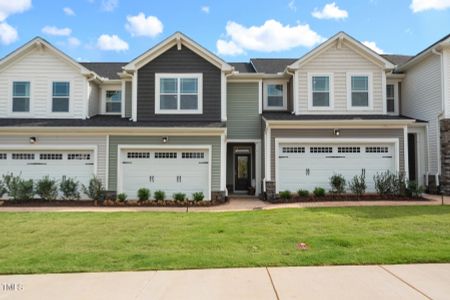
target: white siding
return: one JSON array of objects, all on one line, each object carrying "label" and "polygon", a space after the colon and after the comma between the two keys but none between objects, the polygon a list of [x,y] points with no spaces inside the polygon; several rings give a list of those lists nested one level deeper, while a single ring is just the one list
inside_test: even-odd
[{"label": "white siding", "polygon": [[[66,146],[70,145],[74,145],[97,146],[97,175],[106,185],[106,161],[107,141],[106,136],[73,136],[63,135],[43,136],[34,133],[32,135],[37,137],[38,142],[35,146],[44,145],[55,145],[55,151],[58,146],[62,145]],[[0,145],[23,145],[28,147],[30,146],[29,139],[30,133],[26,135],[2,136],[0,134]]]},{"label": "white siding", "polygon": [[99,109],[100,89],[98,85],[92,82],[89,82],[89,116],[94,116],[98,114],[99,114]]},{"label": "white siding", "polygon": [[439,56],[433,54],[416,65],[407,70],[405,78],[402,84],[401,114],[428,122],[428,130],[427,134],[428,142],[428,153],[429,169],[430,175],[438,174],[439,170],[438,151],[439,153],[439,123],[438,116],[442,111],[441,66],[441,60]]},{"label": "white siding", "polygon": [[[298,113],[303,114],[313,112],[308,110],[308,99],[309,95],[308,86],[308,73],[332,73],[334,78],[334,110],[330,111],[313,111],[318,114],[329,113],[342,113],[357,114],[364,113],[383,114],[382,75],[383,69],[375,64],[352,49],[344,41],[341,48],[337,48],[335,44],[331,46],[322,53],[301,67],[299,73],[299,88],[298,93],[299,109]],[[366,73],[372,73],[373,99],[373,110],[347,110],[347,73],[353,72]]]},{"label": "white siding", "polygon": [[[0,116],[34,118],[84,118],[86,114],[86,110],[84,103],[87,96],[87,80],[75,68],[52,53],[48,50],[42,50],[34,49],[27,53],[22,57],[8,65],[5,69],[0,70],[0,103]],[[30,113],[12,113],[12,82],[16,80],[25,81],[31,81],[30,102]],[[70,81],[70,105],[68,113],[51,113],[52,93],[52,81]]]}]

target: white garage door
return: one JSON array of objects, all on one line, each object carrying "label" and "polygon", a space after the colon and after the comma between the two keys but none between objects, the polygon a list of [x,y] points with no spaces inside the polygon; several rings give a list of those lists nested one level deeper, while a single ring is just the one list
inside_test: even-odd
[{"label": "white garage door", "polygon": [[121,191],[127,194],[130,199],[137,199],[137,191],[141,188],[146,188],[150,189],[152,196],[156,190],[161,190],[165,192],[167,199],[172,199],[173,194],[178,192],[185,193],[188,198],[192,200],[192,193],[199,192],[203,192],[205,196],[205,200],[209,198],[209,170],[210,166],[208,150],[187,150],[171,149],[157,150],[127,149],[121,151],[121,170],[119,170]]},{"label": "white garage door", "polygon": [[7,150],[9,151],[0,150],[0,175],[10,174],[19,175],[25,179],[39,180],[45,176],[48,176],[54,179],[61,180],[63,176],[73,178],[77,180],[82,184],[87,184],[90,178],[94,173],[94,155],[92,151],[82,151],[78,150],[74,151],[67,150],[61,151],[49,151],[45,150],[35,151]]},{"label": "white garage door", "polygon": [[329,184],[329,178],[334,174],[342,174],[348,182],[356,175],[360,175],[363,171],[365,175],[368,192],[375,192],[374,185],[373,176],[379,172],[391,171],[395,172],[396,168],[395,157],[396,156],[394,144],[280,144],[278,155],[278,166],[277,171],[278,191],[286,190],[295,191],[299,189],[306,189],[311,191],[316,187],[321,187],[328,191],[331,188]]}]

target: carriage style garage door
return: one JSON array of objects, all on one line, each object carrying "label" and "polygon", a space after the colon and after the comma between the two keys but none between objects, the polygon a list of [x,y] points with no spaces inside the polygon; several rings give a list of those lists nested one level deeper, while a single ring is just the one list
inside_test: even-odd
[{"label": "carriage style garage door", "polygon": [[19,175],[25,179],[29,179],[38,180],[46,176],[54,179],[61,180],[64,176],[73,178],[77,180],[82,184],[87,184],[90,178],[95,172],[94,155],[94,151],[78,150],[65,150],[61,151],[47,150],[32,151],[12,150],[0,150],[0,175],[9,174]]},{"label": "carriage style garage door", "polygon": [[205,149],[124,149],[120,151],[119,170],[119,192],[123,192],[127,194],[130,199],[137,199],[137,191],[141,188],[146,188],[150,189],[153,198],[154,192],[158,190],[164,191],[166,195],[166,199],[172,199],[173,194],[178,192],[185,193],[188,198],[192,200],[192,194],[196,192],[203,192],[205,196],[205,200],[210,198],[210,167],[209,150]]},{"label": "carriage style garage door", "polygon": [[285,190],[296,191],[299,189],[306,189],[312,192],[315,187],[323,187],[326,191],[330,190],[329,179],[334,173],[342,174],[348,182],[356,175],[365,174],[367,189],[368,192],[375,192],[374,185],[373,176],[379,172],[384,172],[388,170],[393,172],[397,172],[396,161],[396,149],[395,144],[386,144],[382,143],[372,144],[336,144],[332,143],[308,144],[298,143],[292,144],[284,143],[279,145],[278,151],[277,184],[277,190],[281,191]]}]

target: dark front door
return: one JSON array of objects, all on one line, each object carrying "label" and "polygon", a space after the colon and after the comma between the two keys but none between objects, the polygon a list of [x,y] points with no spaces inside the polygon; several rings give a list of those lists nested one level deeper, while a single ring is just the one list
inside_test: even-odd
[{"label": "dark front door", "polygon": [[411,181],[415,181],[417,180],[416,175],[416,135],[414,134],[408,134],[408,155],[409,175],[409,180]]},{"label": "dark front door", "polygon": [[250,155],[248,154],[236,154],[235,157],[235,190],[238,191],[247,191],[250,186],[251,181],[250,176]]}]

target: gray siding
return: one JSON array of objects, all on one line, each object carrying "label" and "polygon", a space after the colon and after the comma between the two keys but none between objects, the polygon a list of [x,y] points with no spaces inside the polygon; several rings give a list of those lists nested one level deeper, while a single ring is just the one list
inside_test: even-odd
[{"label": "gray siding", "polygon": [[[220,136],[169,136],[169,142],[166,144],[169,149],[171,145],[212,145],[212,152],[211,156],[212,158],[211,191],[220,191],[220,177],[221,171],[220,158],[221,150],[220,152],[221,143]],[[128,145],[162,145],[161,136],[110,136],[109,143],[110,141],[109,150],[109,190],[117,190],[117,169],[118,147],[119,144]]]},{"label": "gray siding", "polygon": [[0,145],[21,145],[28,146],[30,145],[29,140],[30,135],[36,136],[38,141],[38,145],[54,145],[56,149],[56,147],[63,145],[67,146],[69,145],[80,146],[78,145],[92,146],[90,145],[97,146],[97,176],[106,184],[106,175],[106,135],[98,136],[71,136],[67,134],[59,135],[55,134],[51,136],[41,136],[37,133],[31,133],[21,135],[19,134],[12,136],[0,136]]},{"label": "gray siding", "polygon": [[260,139],[260,123],[261,117],[258,111],[258,83],[228,83],[227,88],[227,135],[228,139]]},{"label": "gray siding", "polygon": [[331,138],[335,139],[356,138],[361,138],[362,144],[365,138],[399,138],[400,166],[400,171],[404,171],[404,146],[403,139],[404,141],[403,129],[341,129],[341,135],[338,137],[334,137],[332,129],[273,129],[271,132],[271,167],[272,165],[271,176],[274,181],[275,175],[275,138]]},{"label": "gray siding", "polygon": [[129,81],[128,80],[125,84],[124,98],[125,102],[125,117],[130,118],[132,117],[132,83]]},{"label": "gray siding", "polygon": [[[167,121],[180,120],[188,121],[190,120],[197,121],[201,120],[216,121],[221,121],[221,71],[219,69],[184,46],[179,51],[175,45],[174,47],[170,49],[149,63],[138,70],[137,117],[139,121],[148,120],[163,120]],[[197,114],[155,115],[155,73],[203,73],[203,114]]]}]

